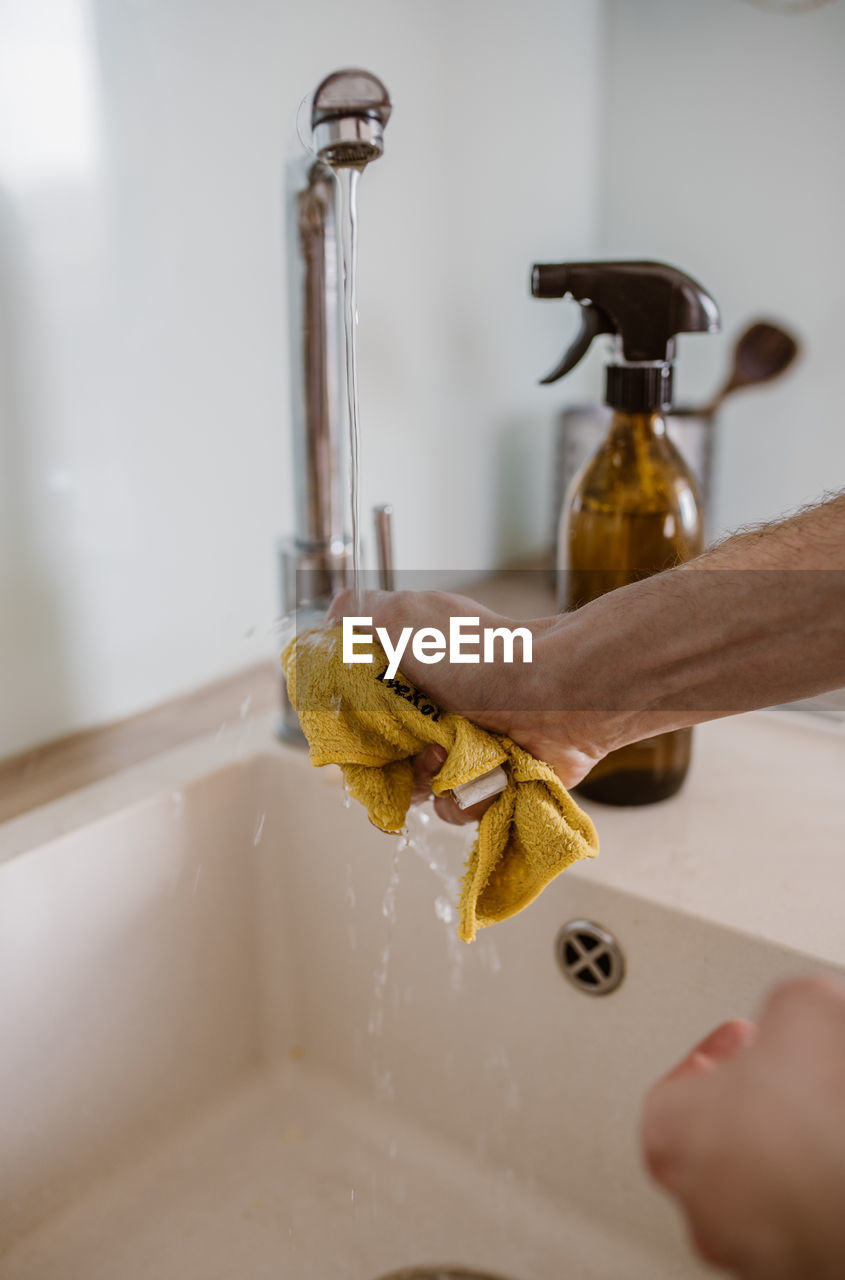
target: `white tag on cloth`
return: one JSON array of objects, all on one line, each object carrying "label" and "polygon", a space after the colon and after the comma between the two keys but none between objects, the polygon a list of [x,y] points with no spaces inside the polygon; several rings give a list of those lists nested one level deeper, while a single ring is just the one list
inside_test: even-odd
[{"label": "white tag on cloth", "polygon": [[452,789],[452,794],[459,807],[463,810],[490,798],[500,793],[506,788],[508,781],[507,775],[502,766],[497,766],[492,769]]}]

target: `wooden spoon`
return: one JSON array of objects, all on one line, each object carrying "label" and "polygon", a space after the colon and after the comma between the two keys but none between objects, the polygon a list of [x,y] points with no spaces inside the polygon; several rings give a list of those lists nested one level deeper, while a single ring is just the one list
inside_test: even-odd
[{"label": "wooden spoon", "polygon": [[801,348],[798,340],[778,325],[763,321],[758,321],[751,324],[738,339],[734,348],[732,369],[729,377],[715,397],[697,413],[703,416],[714,416],[727,396],[742,388],[767,382],[782,374],[794,361]]}]

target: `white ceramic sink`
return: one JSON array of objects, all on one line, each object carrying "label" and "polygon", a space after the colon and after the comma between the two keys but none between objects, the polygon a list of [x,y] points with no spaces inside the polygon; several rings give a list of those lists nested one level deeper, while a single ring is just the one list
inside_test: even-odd
[{"label": "white ceramic sink", "polygon": [[[409,1264],[456,1262],[519,1280],[673,1280],[707,1274],[690,1260],[676,1215],[640,1172],[636,1134],[641,1098],[649,1084],[719,1020],[754,1013],[764,989],[786,974],[841,967],[845,738],[769,712],[700,729],[694,769],[680,798],[643,810],[592,809],[602,840],[601,858],[568,870],[524,914],[461,945],[449,919],[470,834],[415,817],[410,848],[371,829],[361,811],[347,807],[336,775],[273,743],[269,716],[175,752],[0,827],[0,1276],[5,1280],[368,1280]],[[555,961],[554,940],[564,922],[582,916],[613,932],[626,955],[627,977],[614,995],[592,999],[568,984]]]}]

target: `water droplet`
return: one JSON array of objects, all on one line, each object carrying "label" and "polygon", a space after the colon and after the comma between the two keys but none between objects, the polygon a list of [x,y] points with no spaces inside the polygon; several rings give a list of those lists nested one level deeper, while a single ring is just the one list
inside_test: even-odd
[{"label": "water droplet", "polygon": [[445,897],[439,897],[435,899],[435,912],[438,918],[444,923],[449,924],[454,920],[455,913],[451,903]]},{"label": "water droplet", "polygon": [[266,815],[262,812],[258,817],[253,838],[253,846],[257,847],[261,840],[265,822]]}]

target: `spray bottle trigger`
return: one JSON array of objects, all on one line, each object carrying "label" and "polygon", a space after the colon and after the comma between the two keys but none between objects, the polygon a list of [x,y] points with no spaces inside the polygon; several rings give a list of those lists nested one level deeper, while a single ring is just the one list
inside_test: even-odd
[{"label": "spray bottle trigger", "polygon": [[601,334],[616,334],[616,326],[608,315],[593,302],[580,302],[582,317],[581,329],[561,360],[550,373],[540,380],[541,385],[550,384],[560,379],[574,368],[586,353],[595,337]]}]

